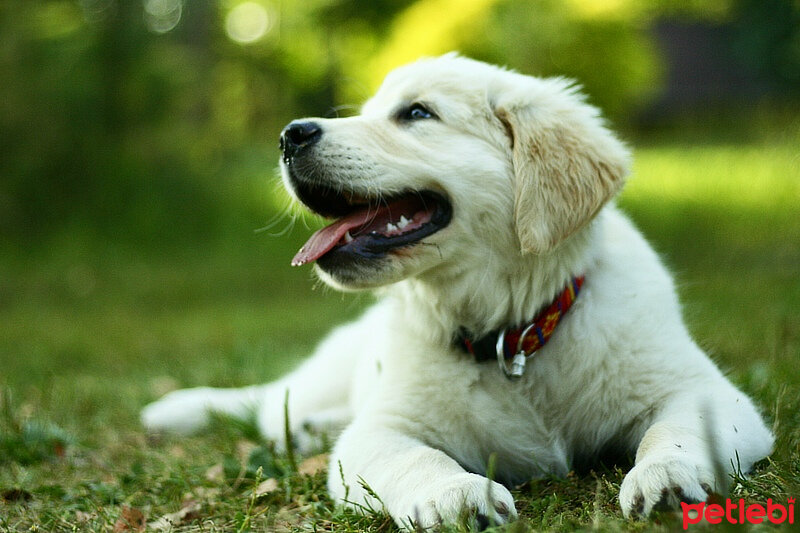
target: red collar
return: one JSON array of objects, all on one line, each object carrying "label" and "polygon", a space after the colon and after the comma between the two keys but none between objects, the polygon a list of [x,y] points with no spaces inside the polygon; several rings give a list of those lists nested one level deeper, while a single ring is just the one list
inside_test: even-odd
[{"label": "red collar", "polygon": [[[480,362],[497,358],[501,368],[506,376],[513,379],[522,376],[526,360],[547,343],[559,322],[575,301],[584,282],[584,276],[573,278],[551,304],[530,321],[520,326],[492,332],[479,339],[471,339],[467,333],[462,333],[456,341],[457,345],[474,356]],[[511,360],[511,369],[507,366]]]}]

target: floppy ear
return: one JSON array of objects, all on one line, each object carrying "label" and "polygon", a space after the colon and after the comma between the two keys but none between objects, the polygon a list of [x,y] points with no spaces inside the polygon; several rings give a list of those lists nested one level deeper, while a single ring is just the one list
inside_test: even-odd
[{"label": "floppy ear", "polygon": [[620,190],[627,172],[629,157],[628,150],[604,125],[597,109],[585,103],[584,98],[569,81],[561,79],[541,79],[519,76],[525,80],[525,87],[515,86],[513,91],[507,91],[495,107],[495,113],[505,127],[512,141],[512,158],[515,177],[515,199],[514,204],[516,229],[522,251],[540,254],[546,252],[587,224],[607,201]]}]

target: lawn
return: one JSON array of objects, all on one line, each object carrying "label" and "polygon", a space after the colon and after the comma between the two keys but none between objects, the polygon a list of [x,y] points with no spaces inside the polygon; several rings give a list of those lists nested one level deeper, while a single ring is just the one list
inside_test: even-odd
[{"label": "lawn", "polygon": [[[296,364],[330,326],[354,316],[371,300],[366,295],[344,296],[318,286],[306,269],[291,269],[287,264],[309,231],[299,225],[288,236],[242,231],[225,235],[225,242],[189,243],[175,250],[143,250],[130,244],[101,242],[68,232],[40,249],[3,254],[0,264],[0,531],[137,530],[137,524],[169,530],[165,516],[174,521],[173,531],[394,531],[391,521],[380,513],[362,515],[335,509],[323,490],[325,474],[302,457],[277,456],[253,434],[252,427],[220,420],[206,433],[190,438],[148,438],[138,425],[138,410],[171,388],[199,385],[236,386],[273,379]],[[800,176],[800,136],[796,129],[785,134],[711,144],[662,142],[637,147],[634,174],[619,203],[639,225],[675,273],[691,332],[735,382],[755,398],[779,436],[776,450],[749,479],[735,479],[733,495],[754,503],[800,496]],[[619,530],[681,529],[677,514],[662,513],[649,522],[625,522],[618,508],[617,494],[624,472],[611,466],[583,475],[529,482],[514,492],[521,519],[510,531],[595,528]]]}]

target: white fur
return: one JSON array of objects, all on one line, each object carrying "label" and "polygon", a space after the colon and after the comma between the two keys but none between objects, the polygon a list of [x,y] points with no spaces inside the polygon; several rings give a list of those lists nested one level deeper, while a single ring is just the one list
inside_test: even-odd
[{"label": "white fur", "polygon": [[[609,200],[622,184],[628,163],[628,150],[605,128],[596,111],[565,80],[532,78],[452,55],[418,62],[394,71],[358,117],[318,121],[324,130],[316,173],[333,184],[358,191],[387,193],[408,189],[436,189],[448,194],[454,209],[451,225],[369,271],[319,273],[329,284],[346,289],[380,287],[381,300],[357,321],[335,330],[302,367],[275,383],[238,390],[192,389],[174,392],[146,408],[141,416],[147,429],[197,430],[213,409],[240,416],[255,407],[263,435],[283,446],[283,397],[288,389],[291,429],[301,450],[315,446],[320,432],[340,433],[332,454],[328,485],[332,498],[386,509],[402,528],[456,521],[464,508],[503,523],[517,516],[509,489],[484,477],[489,456],[496,453],[495,481],[509,485],[549,474],[566,475],[576,457],[591,457],[610,445],[636,454],[636,464],[621,483],[620,502],[623,515],[647,515],[658,502],[676,504],[675,498],[705,500],[708,490],[724,491],[732,462],[744,472],[771,451],[773,439],[750,400],[730,383],[692,340],[684,326],[672,279],[643,237]],[[527,321],[560,292],[571,276],[583,274],[586,280],[581,293],[547,345],[533,357],[521,381],[509,382],[494,363],[477,363],[451,343],[460,326],[479,334]],[[399,125],[390,117],[398,104],[425,101],[441,119]],[[378,503],[361,487],[362,480],[382,499]]]}]

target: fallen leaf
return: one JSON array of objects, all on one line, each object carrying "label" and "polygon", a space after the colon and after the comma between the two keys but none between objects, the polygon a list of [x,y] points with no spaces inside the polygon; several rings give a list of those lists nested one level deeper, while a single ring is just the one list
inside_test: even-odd
[{"label": "fallen leaf", "polygon": [[60,458],[64,458],[66,454],[66,449],[63,443],[55,443],[53,446],[53,452],[56,457]]},{"label": "fallen leaf", "polygon": [[223,483],[225,480],[225,475],[224,466],[222,463],[218,463],[206,470],[205,475],[206,480],[215,483]]},{"label": "fallen leaf", "polygon": [[318,454],[320,455],[313,456],[306,459],[298,466],[298,472],[302,475],[312,476],[320,472],[327,470],[329,459],[329,454]]},{"label": "fallen leaf", "polygon": [[203,500],[209,503],[215,503],[221,493],[220,489],[215,487],[211,488],[207,487],[195,487],[192,493],[187,493],[184,497],[184,503],[196,499]]},{"label": "fallen leaf", "polygon": [[253,450],[259,447],[258,444],[246,439],[241,439],[236,444],[237,455],[241,462],[246,463],[250,456]]},{"label": "fallen leaf", "polygon": [[168,452],[172,457],[179,458],[186,458],[186,452],[183,446],[176,444],[169,448]]},{"label": "fallen leaf", "polygon": [[170,530],[184,522],[193,520],[199,517],[202,509],[202,503],[198,501],[192,500],[184,503],[181,509],[176,512],[164,515],[158,519],[147,524],[149,528],[159,531]]},{"label": "fallen leaf", "polygon": [[127,506],[123,506],[120,516],[115,523],[113,530],[115,533],[119,533],[131,531],[140,532],[144,531],[146,527],[146,520],[142,511],[136,508]]},{"label": "fallen leaf", "polygon": [[94,514],[79,510],[75,511],[75,520],[80,523],[90,522],[94,517]]},{"label": "fallen leaf", "polygon": [[270,478],[260,483],[255,489],[254,492],[255,496],[260,497],[275,491],[279,489],[279,484],[277,480],[273,478]]},{"label": "fallen leaf", "polygon": [[270,531],[274,533],[289,533],[300,530],[304,524],[307,524],[308,514],[313,511],[310,506],[301,505],[297,506],[282,507],[273,515],[274,521]]}]

